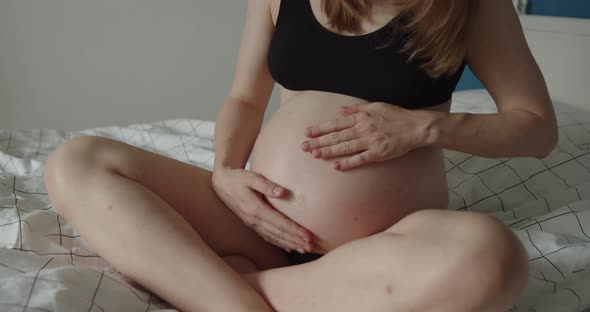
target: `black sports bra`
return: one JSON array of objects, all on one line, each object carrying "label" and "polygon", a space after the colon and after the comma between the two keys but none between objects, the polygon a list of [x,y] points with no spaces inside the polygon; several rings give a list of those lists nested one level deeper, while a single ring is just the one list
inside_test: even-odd
[{"label": "black sports bra", "polygon": [[[408,62],[408,57],[400,51],[408,35],[400,32],[397,35],[391,24],[395,22],[395,17],[390,23],[375,31],[365,35],[353,36],[341,35],[327,29],[317,20],[312,10],[310,0],[281,0],[280,7],[275,29],[268,53],[268,68],[275,81],[287,89],[299,91],[308,90],[324,91],[349,95],[373,102],[384,102],[410,109],[415,109],[442,104],[450,99],[466,65],[465,61],[455,74],[438,78],[432,78],[419,67],[420,63],[416,61]],[[395,35],[395,40],[385,47],[382,46],[390,40]]]}]

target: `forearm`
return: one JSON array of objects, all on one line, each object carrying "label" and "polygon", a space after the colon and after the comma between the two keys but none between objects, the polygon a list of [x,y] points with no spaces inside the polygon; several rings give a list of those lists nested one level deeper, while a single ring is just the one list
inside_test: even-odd
[{"label": "forearm", "polygon": [[556,144],[558,136],[557,129],[554,119],[544,119],[532,113],[525,111],[514,110],[492,114],[452,113],[433,111],[423,111],[429,120],[428,133],[425,145],[443,148],[491,158],[512,157],[529,157],[544,158],[552,151]]},{"label": "forearm", "polygon": [[252,106],[235,98],[228,97],[224,102],[217,116],[215,127],[215,150],[214,171],[219,168],[225,167],[234,168],[244,168],[263,123],[264,112],[256,109]]}]

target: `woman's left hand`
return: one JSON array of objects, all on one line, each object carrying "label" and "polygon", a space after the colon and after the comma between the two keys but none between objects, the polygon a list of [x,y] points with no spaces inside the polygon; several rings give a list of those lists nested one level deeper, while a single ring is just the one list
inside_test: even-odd
[{"label": "woman's left hand", "polygon": [[423,146],[427,136],[428,124],[424,111],[416,110],[410,110],[394,105],[378,102],[367,104],[362,104],[354,106],[344,106],[339,109],[339,113],[343,116],[324,123],[310,126],[305,129],[305,135],[312,139],[304,141],[302,145],[303,151],[310,152],[316,158],[325,159],[354,154],[350,157],[339,159],[333,163],[333,168],[342,171],[376,162],[380,162],[399,157],[416,148]]}]

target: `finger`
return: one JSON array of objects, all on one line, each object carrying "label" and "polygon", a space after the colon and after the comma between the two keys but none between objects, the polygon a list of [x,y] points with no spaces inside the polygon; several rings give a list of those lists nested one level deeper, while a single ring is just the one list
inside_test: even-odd
[{"label": "finger", "polygon": [[305,135],[309,137],[317,137],[317,136],[336,131],[338,131],[352,127],[356,124],[355,120],[350,116],[348,117],[344,117],[333,119],[333,120],[316,125],[310,126],[305,129]]},{"label": "finger", "polygon": [[265,236],[267,234],[258,233],[258,235],[262,238],[268,243],[279,248],[281,248],[286,251],[289,252],[294,249],[292,248],[286,247],[285,244],[284,244],[273,239]]},{"label": "finger", "polygon": [[[311,239],[311,235],[309,232],[309,242],[307,242],[303,239],[299,237],[291,235],[285,232],[282,228],[264,220],[265,219],[259,217],[254,227],[257,231],[263,233],[270,239],[280,242],[280,247],[286,247],[295,250],[303,249],[310,253],[314,248]],[[288,223],[293,223],[296,227],[300,227],[278,212],[273,211],[279,215],[279,218],[285,218]],[[306,232],[306,229],[301,228],[302,232]]]},{"label": "finger", "polygon": [[257,224],[266,229],[274,235],[280,236],[284,239],[292,242],[301,246],[303,246],[307,237],[311,241],[311,236],[294,222],[278,211],[267,204],[265,201],[254,194],[250,197],[248,201],[257,207],[255,212],[251,216],[257,220]]},{"label": "finger", "polygon": [[306,246],[311,246],[311,243],[306,242],[305,240],[298,236],[289,233],[284,231],[281,226],[277,226],[269,222],[260,221],[261,226],[271,233],[275,238],[279,238],[285,241],[288,241],[297,247],[293,249],[306,248]]},{"label": "finger", "polygon": [[284,239],[275,235],[262,226],[258,226],[256,230],[260,236],[268,242],[276,246],[281,248],[285,248],[291,250],[297,250],[295,249],[302,247],[292,242]]},{"label": "finger", "polygon": [[368,150],[364,152],[353,156],[348,158],[338,160],[334,162],[334,169],[342,171],[349,170],[373,162],[374,158],[372,152]]},{"label": "finger", "polygon": [[270,181],[258,173],[250,172],[252,176],[248,181],[247,185],[248,185],[253,189],[261,193],[271,197],[278,198],[284,196],[286,192],[285,188],[277,184]]},{"label": "finger", "polygon": [[258,217],[261,223],[267,225],[267,228],[272,228],[271,231],[276,234],[279,235],[285,239],[289,240],[301,245],[305,245],[307,238],[311,242],[311,237],[309,233],[294,222],[281,213],[273,209],[265,209]]},{"label": "finger", "polygon": [[[277,239],[274,234],[273,234],[269,231],[263,226],[261,224],[258,220],[255,224],[250,227],[261,237],[266,241],[272,244],[277,246],[282,247],[283,243],[278,240]],[[293,244],[289,242],[288,241],[286,245],[290,246],[294,246],[297,244]]]},{"label": "finger", "polygon": [[359,109],[355,106],[341,106],[340,109],[340,113],[345,116],[355,113],[359,112]]},{"label": "finger", "polygon": [[359,112],[369,112],[375,107],[370,104],[376,104],[374,103],[363,103],[359,104],[356,104],[352,106],[355,109]]},{"label": "finger", "polygon": [[312,155],[317,158],[322,158],[324,159],[347,155],[362,152],[368,149],[367,140],[363,139],[355,139],[357,140],[348,141],[344,142],[331,146],[319,149],[313,150]]},{"label": "finger", "polygon": [[348,128],[341,131],[334,132],[326,135],[321,136],[317,138],[306,141],[303,142],[302,147],[303,151],[311,151],[318,148],[334,145],[342,142],[352,140],[358,138],[358,134],[356,128]]},{"label": "finger", "polygon": [[276,236],[276,235],[272,237],[279,243],[281,247],[290,249],[291,250],[296,250],[302,248],[302,245],[294,243],[294,242],[287,240],[279,236]]},{"label": "finger", "polygon": [[271,210],[266,213],[266,215],[259,220],[262,226],[264,226],[275,235],[279,236],[284,239],[292,242],[296,244],[300,247],[307,245],[307,237],[311,241],[310,235],[306,234],[304,230],[294,222],[289,219],[279,212],[277,211]]}]

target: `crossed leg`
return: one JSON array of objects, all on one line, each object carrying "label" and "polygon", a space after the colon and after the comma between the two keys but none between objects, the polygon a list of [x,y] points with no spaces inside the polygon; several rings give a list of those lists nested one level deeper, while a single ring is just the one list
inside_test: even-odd
[{"label": "crossed leg", "polygon": [[[50,197],[59,213],[65,216],[96,250],[123,273],[185,311],[479,311],[495,311],[508,307],[524,287],[527,268],[526,254],[516,237],[499,222],[481,214],[435,210],[424,210],[408,215],[386,231],[342,245],[316,261],[289,267],[281,250],[267,243],[245,225],[215,196],[210,184],[211,172],[106,138],[82,137],[66,143],[51,155],[46,163],[45,180]],[[254,273],[246,261],[240,261],[239,254],[251,258],[262,271]]]},{"label": "crossed leg", "polygon": [[331,251],[321,258],[312,262],[294,266],[244,274],[245,279],[278,311],[438,311],[506,311],[516,300],[526,285],[528,269],[527,254],[517,237],[501,223],[483,214],[442,210],[421,210],[407,216],[384,232],[350,242]]}]

